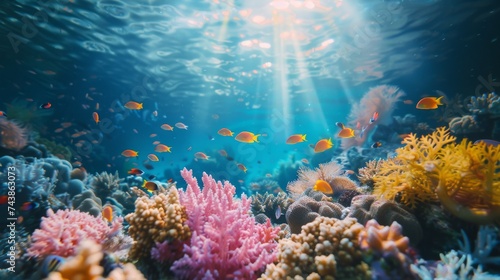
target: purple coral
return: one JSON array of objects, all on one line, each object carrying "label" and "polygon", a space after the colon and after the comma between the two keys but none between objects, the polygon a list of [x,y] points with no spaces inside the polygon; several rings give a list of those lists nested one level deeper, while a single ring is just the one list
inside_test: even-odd
[{"label": "purple coral", "polygon": [[217,182],[210,176],[204,173],[202,179],[204,187],[201,191],[196,179],[192,176],[192,172],[184,168],[180,173],[188,184],[186,192],[180,191],[180,202],[184,205],[189,216],[188,224],[192,231],[191,244],[184,246],[184,256],[173,264],[172,269],[180,279],[247,279],[256,279],[264,270],[266,265],[274,261],[276,256],[275,250],[277,245],[276,240],[279,228],[273,228],[268,219],[266,224],[256,224],[254,217],[250,215],[251,200],[243,194],[241,200],[232,199],[235,193],[235,187],[228,182]]},{"label": "purple coral", "polygon": [[18,151],[25,147],[27,143],[27,134],[26,130],[17,123],[13,121],[8,120],[4,117],[0,117],[0,146],[10,150]]},{"label": "purple coral", "polygon": [[28,255],[38,257],[45,257],[52,254],[64,257],[72,256],[76,253],[75,250],[83,240],[92,240],[100,244],[102,244],[110,237],[120,232],[122,227],[123,217],[115,218],[110,227],[101,217],[95,217],[87,213],[76,210],[60,210],[55,213],[50,209],[47,212],[48,216],[43,218],[39,229],[35,230],[32,236],[32,242],[31,246],[28,250]]}]

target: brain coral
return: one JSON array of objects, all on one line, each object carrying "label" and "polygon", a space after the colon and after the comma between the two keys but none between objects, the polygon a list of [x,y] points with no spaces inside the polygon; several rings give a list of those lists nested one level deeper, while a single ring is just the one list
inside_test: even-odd
[{"label": "brain coral", "polygon": [[337,203],[333,203],[328,201],[317,201],[312,198],[307,196],[303,196],[296,201],[290,205],[286,213],[286,219],[292,233],[300,233],[302,226],[313,221],[320,216],[335,218],[341,218],[342,214],[343,206]]},{"label": "brain coral", "polygon": [[293,234],[291,239],[286,239],[280,240],[279,247],[278,259],[277,263],[268,265],[266,270],[260,279],[371,279],[371,273],[368,264],[363,261],[363,255],[359,243],[359,234],[365,229],[362,225],[358,223],[352,218],[348,218],[344,220],[340,220],[333,218],[319,217],[312,222],[304,226],[300,234]]},{"label": "brain coral", "polygon": [[136,208],[134,213],[128,214],[125,218],[130,225],[128,231],[130,236],[136,241],[133,245],[129,253],[130,259],[138,259],[142,257],[149,257],[152,249],[156,242],[160,243],[167,240],[186,240],[191,237],[191,232],[189,228],[186,224],[188,218],[184,207],[179,202],[179,195],[176,188],[171,188],[168,195],[162,194],[149,198],[144,196],[137,199],[135,203]]}]

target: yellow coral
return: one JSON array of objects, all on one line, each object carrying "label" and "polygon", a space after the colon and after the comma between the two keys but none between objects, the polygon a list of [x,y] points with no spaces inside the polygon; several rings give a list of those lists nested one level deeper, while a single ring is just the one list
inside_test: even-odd
[{"label": "yellow coral", "polygon": [[480,223],[488,223],[500,219],[500,175],[498,171],[500,167],[500,146],[493,146],[482,143],[476,144],[464,139],[461,143],[455,143],[455,137],[451,136],[448,129],[441,127],[431,134],[417,138],[412,134],[404,140],[405,146],[396,150],[398,156],[381,162],[379,173],[374,177],[375,185],[374,194],[384,198],[393,200],[397,197],[402,203],[412,206],[419,202],[439,201],[453,214],[465,220]]},{"label": "yellow coral", "polygon": [[172,187],[167,195],[161,194],[154,196],[150,198],[146,197],[141,197],[137,199],[135,203],[136,209],[134,213],[128,214],[125,218],[130,225],[128,232],[132,238],[136,241],[129,252],[130,259],[137,259],[150,256],[150,251],[156,242],[162,242],[166,240],[187,240],[191,235],[190,228],[186,225],[187,217],[185,207],[180,204],[178,192],[176,188]]}]

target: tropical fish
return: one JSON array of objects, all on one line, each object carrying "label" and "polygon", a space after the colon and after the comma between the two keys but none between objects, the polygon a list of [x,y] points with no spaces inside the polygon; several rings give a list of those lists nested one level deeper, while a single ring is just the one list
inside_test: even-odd
[{"label": "tropical fish", "polygon": [[131,168],[127,173],[131,175],[135,175],[139,176],[145,173],[144,172],[144,171],[141,170],[137,168]]},{"label": "tropical fish", "polygon": [[329,139],[322,139],[317,142],[314,147],[314,152],[317,153],[325,151],[333,147],[333,142],[332,144],[331,138]]},{"label": "tropical fish", "polygon": [[258,143],[258,136],[259,138],[260,134],[255,135],[254,133],[243,131],[244,132],[240,132],[235,138],[237,141],[245,143],[254,143],[254,142]]},{"label": "tropical fish", "polygon": [[59,133],[63,131],[65,129],[63,128],[58,128],[54,130],[55,133]]},{"label": "tropical fish", "polygon": [[403,103],[407,105],[409,105],[413,104],[413,101],[408,99],[409,100],[404,100]]},{"label": "tropical fish", "polygon": [[309,163],[308,159],[304,158],[300,160],[302,161],[301,162],[305,164],[309,164]]},{"label": "tropical fish", "polygon": [[107,205],[103,207],[102,213],[102,217],[109,222],[112,222],[113,218],[113,207],[112,209],[111,205]]},{"label": "tropical fish", "polygon": [[4,111],[0,111],[0,116],[7,117],[7,115]]},{"label": "tropical fish", "polygon": [[292,135],[286,140],[286,144],[294,144],[302,142],[307,141],[306,138],[306,134],[295,134],[293,135]]},{"label": "tropical fish", "polygon": [[197,152],[194,154],[195,158],[200,159],[207,160],[209,159],[209,155],[208,157],[205,153],[201,152]]},{"label": "tropical fish", "polygon": [[157,136],[157,134],[153,133],[149,135],[151,136],[149,137],[153,138]]},{"label": "tropical fish", "polygon": [[314,191],[318,191],[322,192],[326,194],[333,194],[333,190],[329,183],[323,180],[317,180],[316,183],[313,188]]},{"label": "tropical fish", "polygon": [[162,123],[161,128],[165,130],[173,131],[173,127],[168,124],[163,124]]},{"label": "tropical fish", "polygon": [[370,118],[369,122],[370,124],[373,123],[378,120],[379,114],[378,112],[374,112],[372,117]]},{"label": "tropical fish", "polygon": [[124,150],[121,154],[122,155],[125,157],[136,157],[138,156],[138,152],[133,150],[127,149],[128,150]]},{"label": "tropical fish", "polygon": [[156,145],[160,144],[160,141],[155,141],[151,144]]},{"label": "tropical fish", "polygon": [[27,202],[23,203],[21,207],[20,208],[21,211],[28,211],[36,208],[40,205],[38,203],[31,201],[32,202]]},{"label": "tropical fish", "polygon": [[157,146],[156,144],[155,151],[158,152],[171,152],[171,147],[167,146],[163,144],[158,144]]},{"label": "tropical fish", "polygon": [[275,218],[278,219],[281,217],[282,213],[282,211],[280,205],[278,205],[275,211]]},{"label": "tropical fish", "polygon": [[494,147],[498,146],[500,143],[500,142],[494,140],[488,139],[482,139],[475,141],[473,144],[485,143],[486,145],[490,145]]},{"label": "tropical fish", "polygon": [[148,159],[154,162],[160,161],[159,160],[159,158],[154,154],[150,154],[146,157],[148,157]]},{"label": "tropical fish", "polygon": [[350,138],[355,137],[355,133],[353,129],[351,128],[345,127],[343,123],[337,122],[337,126],[341,128],[341,131],[336,135],[340,138]]},{"label": "tropical fish", "polygon": [[130,101],[128,102],[123,106],[126,108],[132,110],[139,110],[143,109],[143,103],[139,103],[134,101]]},{"label": "tropical fish", "polygon": [[237,167],[245,173],[247,172],[247,170],[246,166],[240,163],[239,164],[238,162]]},{"label": "tropical fish", "polygon": [[40,105],[40,108],[43,109],[50,109],[52,106],[53,105],[49,102],[45,103],[44,103]]},{"label": "tropical fish", "polygon": [[155,182],[151,181],[148,181],[144,180],[143,185],[142,187],[147,189],[147,190],[152,192],[153,191],[154,191],[158,190],[158,186]]},{"label": "tropical fish", "polygon": [[5,195],[1,195],[3,196],[0,196],[0,205],[6,204],[8,201],[9,196]]},{"label": "tropical fish", "polygon": [[425,97],[423,98],[417,103],[416,108],[419,109],[428,110],[437,109],[439,105],[443,105],[443,102],[442,104],[441,99],[445,96],[442,96],[438,97]]},{"label": "tropical fish", "polygon": [[227,152],[223,149],[221,150],[219,150],[219,154],[222,156],[227,158],[228,156]]},{"label": "tropical fish", "polygon": [[382,143],[380,142],[376,142],[372,144],[371,147],[372,148],[378,148],[382,146]]},{"label": "tropical fish", "polygon": [[218,130],[218,134],[222,136],[233,136],[233,134],[235,133],[230,130],[226,128],[220,128],[222,129]]},{"label": "tropical fish", "polygon": [[184,123],[181,122],[179,122],[175,124],[175,128],[176,126],[177,128],[186,130],[188,129],[188,125],[187,127]]},{"label": "tropical fish", "polygon": [[97,112],[93,112],[93,114],[92,115],[94,120],[96,124],[99,123],[100,119],[99,121],[99,116]]},{"label": "tropical fish", "polygon": [[65,258],[55,255],[48,255],[44,260],[42,264],[41,269],[43,274],[48,276],[51,272],[57,271],[61,265],[65,262]]}]

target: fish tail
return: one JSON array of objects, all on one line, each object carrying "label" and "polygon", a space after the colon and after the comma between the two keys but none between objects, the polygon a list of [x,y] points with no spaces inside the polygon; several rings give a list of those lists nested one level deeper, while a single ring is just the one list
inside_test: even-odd
[{"label": "fish tail", "polygon": [[257,143],[259,143],[258,138],[258,137],[262,135],[260,134],[255,135],[253,137],[253,141]]},{"label": "fish tail", "polygon": [[306,135],[305,133],[302,137],[303,142],[304,141],[308,141],[306,139]]},{"label": "fish tail", "polygon": [[444,105],[442,102],[442,98],[445,96],[441,96],[436,99],[436,104],[439,105]]}]

